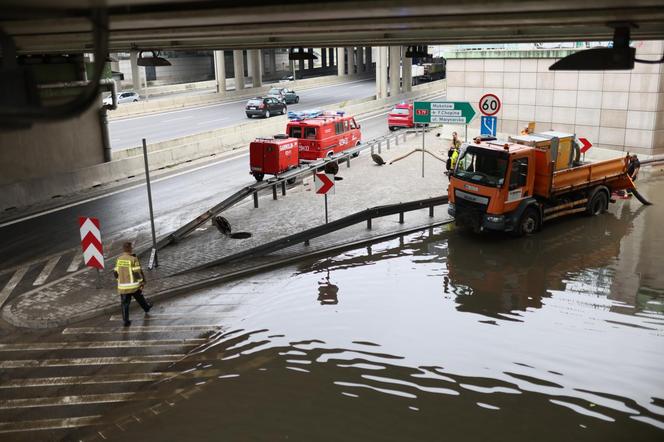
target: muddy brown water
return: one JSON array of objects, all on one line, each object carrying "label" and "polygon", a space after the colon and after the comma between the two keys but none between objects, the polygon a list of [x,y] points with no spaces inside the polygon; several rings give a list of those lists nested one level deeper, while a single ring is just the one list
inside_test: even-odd
[{"label": "muddy brown water", "polygon": [[[195,393],[163,413],[127,428],[121,439],[151,441],[290,440],[321,441],[526,441],[647,441],[664,440],[664,191],[664,179],[654,179],[640,188],[656,205],[644,209],[637,201],[621,201],[603,216],[570,218],[552,224],[533,237],[512,239],[496,235],[475,236],[446,228],[427,231],[280,270],[234,284],[233,293],[247,293],[234,312],[237,320],[227,325],[225,333],[204,349],[211,361],[193,366],[197,369],[217,369],[215,376],[200,380]],[[202,299],[224,299],[224,287],[197,294]]]}]

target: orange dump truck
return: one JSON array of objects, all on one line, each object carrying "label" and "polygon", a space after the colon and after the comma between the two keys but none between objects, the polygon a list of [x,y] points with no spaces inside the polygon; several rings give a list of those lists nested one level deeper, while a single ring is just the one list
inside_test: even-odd
[{"label": "orange dump truck", "polygon": [[592,163],[581,163],[574,135],[555,132],[546,132],[538,134],[529,134],[510,138],[507,142],[484,142],[468,144],[463,151],[450,178],[448,213],[455,218],[457,225],[469,227],[476,231],[491,230],[511,232],[518,236],[537,232],[544,222],[569,214],[582,213],[598,215],[608,208],[612,192],[623,190],[634,189],[633,176],[638,167],[638,161],[635,156],[628,156]]}]

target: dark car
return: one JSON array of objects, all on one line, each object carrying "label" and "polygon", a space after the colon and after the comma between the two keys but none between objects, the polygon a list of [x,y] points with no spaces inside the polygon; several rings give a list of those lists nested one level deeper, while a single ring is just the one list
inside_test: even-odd
[{"label": "dark car", "polygon": [[247,117],[251,118],[256,115],[268,118],[273,115],[281,114],[285,114],[287,110],[286,104],[275,97],[257,97],[249,100],[246,105],[245,110]]},{"label": "dark car", "polygon": [[272,96],[277,97],[282,101],[283,101],[287,104],[299,103],[299,96],[293,90],[286,88],[271,88],[268,92],[268,96]]}]

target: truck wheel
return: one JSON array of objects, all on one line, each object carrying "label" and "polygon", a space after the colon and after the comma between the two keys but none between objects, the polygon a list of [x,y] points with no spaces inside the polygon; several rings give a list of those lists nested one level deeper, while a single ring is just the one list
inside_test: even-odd
[{"label": "truck wheel", "polygon": [[586,213],[590,216],[595,216],[599,215],[605,211],[608,207],[608,200],[607,193],[601,188],[597,188],[593,193],[587,205],[586,209]]},{"label": "truck wheel", "polygon": [[513,232],[515,236],[519,237],[536,233],[539,229],[540,225],[540,219],[539,214],[535,208],[529,206],[524,212],[519,220],[518,224]]},{"label": "truck wheel", "polygon": [[261,182],[263,180],[264,176],[264,174],[262,173],[253,173],[253,175],[257,182]]},{"label": "truck wheel", "polygon": [[295,177],[291,178],[290,178],[286,180],[287,184],[291,185],[296,183],[297,178]]}]

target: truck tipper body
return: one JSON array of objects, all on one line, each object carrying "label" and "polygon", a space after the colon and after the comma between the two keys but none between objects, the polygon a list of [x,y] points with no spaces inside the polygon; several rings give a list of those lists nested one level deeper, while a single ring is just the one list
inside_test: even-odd
[{"label": "truck tipper body", "polygon": [[450,177],[448,213],[454,217],[458,225],[470,227],[475,231],[490,230],[513,232],[516,236],[537,232],[545,222],[566,215],[583,212],[592,215],[598,215],[607,209],[613,192],[621,190],[635,189],[631,174],[636,157],[629,156],[591,163],[581,163],[574,135],[553,132],[511,138],[506,142],[491,142],[471,143],[465,146]]}]

